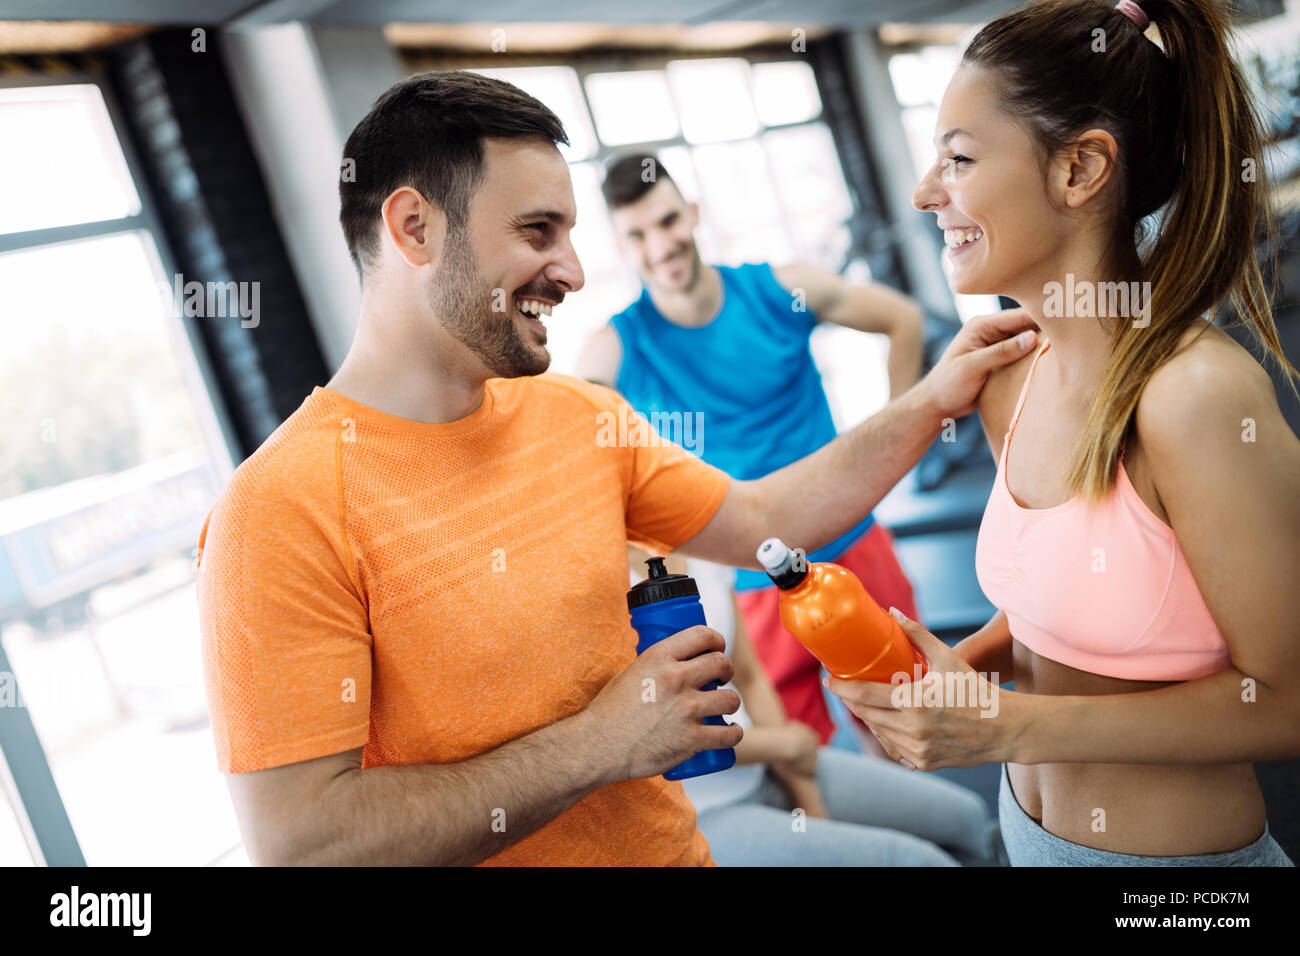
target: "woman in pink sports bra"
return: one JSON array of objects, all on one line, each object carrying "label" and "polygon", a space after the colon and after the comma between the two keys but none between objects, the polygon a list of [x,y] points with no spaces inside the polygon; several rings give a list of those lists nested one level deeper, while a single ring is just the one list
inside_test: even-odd
[{"label": "woman in pink sports bra", "polygon": [[[945,688],[945,706],[919,706],[894,687],[830,680],[830,687],[872,728],[892,757],[918,769],[1005,762],[998,810],[1012,865],[1292,865],[1270,833],[1252,762],[1300,756],[1300,444],[1282,416],[1269,378],[1248,352],[1203,317],[1227,300],[1294,383],[1300,375],[1281,351],[1252,240],[1268,220],[1266,185],[1242,178],[1243,160],[1263,153],[1247,85],[1229,53],[1227,17],[1213,0],[1041,0],[989,23],[971,42],[942,102],[936,128],[937,161],[912,198],[943,229],[955,292],[1010,295],[1038,322],[1044,340],[1035,353],[992,374],[977,406],[998,467],[978,539],[976,573],[998,614],[953,650],[910,621],[904,626]],[[957,696],[960,677],[989,697]],[[1014,678],[1014,693],[995,687]]]}]

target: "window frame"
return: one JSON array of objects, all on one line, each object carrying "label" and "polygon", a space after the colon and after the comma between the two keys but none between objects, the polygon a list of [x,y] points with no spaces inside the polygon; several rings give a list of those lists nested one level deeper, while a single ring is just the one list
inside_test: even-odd
[{"label": "window frame", "polygon": [[[0,75],[0,89],[92,85],[98,88],[140,204],[139,212],[125,217],[8,233],[0,232],[0,255],[49,245],[135,232],[147,233],[152,240],[164,279],[180,273],[176,257],[167,240],[167,233],[156,204],[149,192],[149,181],[131,138],[131,132],[106,76],[83,69],[56,73]],[[218,381],[207,358],[207,351],[196,325],[183,309],[178,309],[180,336],[171,328],[173,346],[185,345],[175,350],[182,373],[191,388],[207,397],[207,404],[196,402],[196,412],[209,449],[219,454],[216,464],[227,474],[234,469],[236,451],[240,446],[231,424]]]},{"label": "window frame", "polygon": [[[615,146],[607,145],[601,137],[587,90],[587,78],[593,74],[639,70],[665,71],[670,61],[697,59],[743,59],[751,66],[779,62],[801,62],[817,73],[812,59],[807,53],[796,53],[785,45],[766,45],[726,50],[650,50],[625,52],[603,51],[573,54],[529,54],[507,55],[487,53],[449,54],[434,50],[397,48],[399,62],[408,75],[424,70],[459,69],[507,69],[547,66],[572,68],[576,73],[583,107],[596,144],[595,153],[581,159],[565,159],[570,167],[588,162],[602,168],[612,157],[639,151],[657,154],[664,149],[679,147],[690,151],[696,148],[753,141],[760,146],[769,178],[776,180],[763,138],[769,132],[819,125],[825,127],[837,149],[836,159],[849,201],[849,215],[840,225],[849,227],[860,212],[854,190],[838,150],[838,134],[827,113],[819,83],[818,96],[821,106],[816,115],[796,122],[769,125],[756,115],[757,129],[753,135],[707,143],[691,143],[680,130],[675,137],[626,143]],[[776,200],[784,220],[789,221],[790,213],[779,196]],[[697,196],[694,200],[707,207],[707,200]],[[842,270],[847,263],[837,263],[836,268]]]},{"label": "window frame", "polygon": [[[35,866],[86,866],[84,856],[50,768],[49,760],[26,707],[0,707],[0,783],[6,790]],[[106,76],[83,67],[54,73],[0,74],[0,89],[92,85],[97,87],[141,207],[136,213],[119,218],[0,234],[0,255],[81,240],[143,232],[151,238],[163,278],[179,274],[176,259],[122,111]],[[196,324],[179,308],[179,317],[169,316],[168,336],[183,377],[196,399],[194,404],[201,431],[216,467],[227,476],[233,469],[239,445]],[[0,671],[15,679],[5,651],[0,643]]]}]

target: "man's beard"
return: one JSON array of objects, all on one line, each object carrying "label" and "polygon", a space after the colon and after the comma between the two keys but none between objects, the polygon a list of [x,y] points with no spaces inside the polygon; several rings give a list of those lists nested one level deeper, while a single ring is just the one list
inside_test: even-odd
[{"label": "man's beard", "polygon": [[702,263],[697,249],[692,246],[691,257],[690,276],[686,286],[685,291],[692,292],[699,282],[702,274]]},{"label": "man's beard", "polygon": [[[692,293],[702,278],[703,266],[697,247],[692,244],[686,252],[690,256],[689,267],[689,274],[680,288],[669,288],[660,284],[659,288],[666,292],[679,293]],[[649,280],[647,284],[654,285]]]},{"label": "man's beard", "polygon": [[505,314],[493,312],[490,307],[498,300],[491,286],[479,276],[468,238],[463,231],[449,231],[447,254],[434,279],[433,308],[450,334],[477,355],[495,377],[510,378],[540,374],[549,368],[550,356],[544,351],[539,355],[525,342],[516,326],[514,296],[507,296]]}]

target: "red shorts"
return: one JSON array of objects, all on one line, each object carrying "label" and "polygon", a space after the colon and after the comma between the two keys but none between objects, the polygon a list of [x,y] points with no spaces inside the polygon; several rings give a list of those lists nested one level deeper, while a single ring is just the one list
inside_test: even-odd
[{"label": "red shorts", "polygon": [[[784,628],[779,614],[779,588],[771,587],[737,592],[737,601],[753,647],[782,701],[788,718],[806,723],[818,732],[824,745],[834,734],[835,725],[826,704],[820,680],[821,666],[817,659]],[[896,557],[892,535],[878,522],[834,562],[855,573],[871,596],[886,610],[892,605],[914,620],[920,622],[911,585]]]}]

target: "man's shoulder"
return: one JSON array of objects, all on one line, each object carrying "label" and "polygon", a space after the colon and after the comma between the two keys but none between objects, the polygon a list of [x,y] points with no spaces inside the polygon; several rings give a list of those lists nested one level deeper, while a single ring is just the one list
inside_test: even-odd
[{"label": "man's shoulder", "polygon": [[612,386],[616,383],[622,366],[624,352],[622,338],[616,325],[612,321],[598,328],[587,340],[577,360],[575,371],[577,377],[590,382],[597,382]]},{"label": "man's shoulder", "polygon": [[635,296],[626,305],[611,316],[610,324],[616,327],[628,321],[634,320],[641,316],[648,306],[653,306],[648,289],[643,283]]},{"label": "man's shoulder", "polygon": [[778,265],[765,261],[751,261],[735,265],[718,265],[714,266],[721,274],[775,285],[783,291],[787,291],[786,284],[782,278],[786,273],[802,268],[798,264],[788,265]]},{"label": "man's shoulder", "polygon": [[332,503],[338,499],[337,479],[339,443],[349,440],[349,430],[355,428],[343,406],[332,403],[322,390],[312,394],[271,433],[256,450],[235,469],[214,507],[214,511],[266,512],[286,508],[310,509],[311,503]]},{"label": "man's shoulder", "polygon": [[[791,314],[792,305],[797,299],[806,300],[809,288],[815,286],[821,274],[816,268],[797,263],[778,265],[767,262],[750,262],[732,267],[717,266],[726,281],[746,287],[766,306],[766,311],[783,318]],[[805,306],[796,308],[795,313],[809,314],[811,310]]]},{"label": "man's shoulder", "polygon": [[626,401],[613,388],[567,374],[549,371],[539,375],[502,380],[506,389],[527,396],[530,400],[571,408],[577,412],[584,412],[589,409],[600,411],[613,410]]}]

